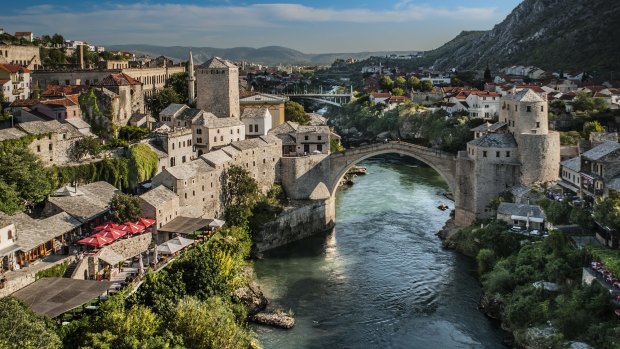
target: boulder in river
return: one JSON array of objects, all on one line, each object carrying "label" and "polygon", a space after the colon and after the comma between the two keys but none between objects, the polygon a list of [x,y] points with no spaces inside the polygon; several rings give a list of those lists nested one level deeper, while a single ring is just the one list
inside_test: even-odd
[{"label": "boulder in river", "polygon": [[293,316],[288,314],[283,311],[277,311],[275,312],[261,312],[255,315],[250,318],[253,322],[260,324],[286,329],[290,329],[294,327],[295,323]]}]

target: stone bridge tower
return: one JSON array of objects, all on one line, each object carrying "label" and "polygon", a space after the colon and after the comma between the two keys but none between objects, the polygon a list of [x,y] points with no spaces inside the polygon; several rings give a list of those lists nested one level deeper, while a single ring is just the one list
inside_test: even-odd
[{"label": "stone bridge tower", "polygon": [[459,152],[457,159],[455,200],[456,214],[455,219],[458,226],[470,225],[477,218],[491,218],[493,212],[488,208],[489,203],[501,193],[518,184],[530,186],[534,184],[557,180],[559,174],[560,148],[559,133],[548,131],[548,114],[546,97],[542,97],[529,88],[518,91],[514,90],[502,98],[499,122],[490,126],[484,125],[473,130],[478,135],[476,139],[468,143],[466,151]]},{"label": "stone bridge tower", "polygon": [[226,60],[216,57],[214,57],[198,67],[196,71],[197,87],[197,94],[196,107],[212,113],[219,118],[231,117],[240,118],[239,89],[239,71],[237,66]]}]

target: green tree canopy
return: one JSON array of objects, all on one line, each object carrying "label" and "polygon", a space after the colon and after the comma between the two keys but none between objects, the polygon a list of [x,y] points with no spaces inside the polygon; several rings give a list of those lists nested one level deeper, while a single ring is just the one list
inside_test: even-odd
[{"label": "green tree canopy", "polygon": [[118,193],[113,196],[110,205],[111,215],[112,221],[118,223],[122,223],[130,221],[133,222],[137,221],[140,218],[141,210],[140,200],[138,196],[131,195],[127,194]]},{"label": "green tree canopy", "polygon": [[424,92],[429,92],[433,90],[433,85],[431,81],[429,80],[425,80],[421,82],[420,86],[420,90]]},{"label": "green tree canopy", "polygon": [[411,89],[412,90],[418,90],[420,87],[420,80],[415,76],[411,76],[407,81],[407,87]]},{"label": "green tree canopy", "polygon": [[75,161],[79,161],[88,154],[93,157],[97,157],[100,155],[102,148],[101,143],[99,139],[94,137],[85,137],[77,141],[76,141],[72,149],[70,150],[71,156]]},{"label": "green tree canopy", "polygon": [[291,121],[299,123],[301,125],[307,125],[310,121],[310,117],[306,114],[303,106],[296,102],[290,101],[285,104],[285,121]]},{"label": "green tree canopy", "polygon": [[48,173],[42,165],[37,157],[27,148],[6,146],[8,147],[0,147],[0,177],[5,184],[4,189],[4,195],[10,197],[15,197],[8,188],[12,188],[19,196],[24,206],[31,206],[40,203],[51,193],[52,189],[50,181],[48,177]]},{"label": "green tree canopy", "polygon": [[388,76],[382,76],[380,83],[381,88],[386,91],[391,91],[394,86],[394,81]]},{"label": "green tree canopy", "polygon": [[159,113],[169,105],[173,103],[182,103],[183,101],[182,97],[172,88],[165,88],[160,91],[155,93],[151,98],[149,105],[154,117],[159,118]]},{"label": "green tree canopy", "polygon": [[183,72],[181,73],[177,73],[172,75],[167,79],[165,84],[165,88],[169,88],[175,91],[178,96],[180,97],[181,103],[189,103],[188,80],[188,72]]},{"label": "green tree canopy", "polygon": [[594,120],[595,121],[591,121],[584,123],[583,128],[584,139],[589,139],[590,135],[590,133],[595,132],[605,132],[604,128],[598,121]]},{"label": "green tree canopy", "polygon": [[394,81],[394,86],[399,88],[404,89],[407,85],[407,80],[402,76],[398,76]]},{"label": "green tree canopy", "polygon": [[392,94],[395,96],[403,96],[405,93],[406,92],[402,89],[404,88],[396,87],[392,89]]},{"label": "green tree canopy", "polygon": [[61,347],[61,341],[55,331],[55,324],[50,320],[33,312],[28,306],[15,298],[11,297],[6,297],[0,300],[0,347],[8,349],[56,349]]}]

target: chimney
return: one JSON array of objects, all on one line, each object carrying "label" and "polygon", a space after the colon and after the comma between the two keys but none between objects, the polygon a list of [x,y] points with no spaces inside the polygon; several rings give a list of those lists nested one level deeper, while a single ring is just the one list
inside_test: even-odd
[{"label": "chimney", "polygon": [[79,45],[78,52],[78,60],[80,67],[80,69],[84,69],[84,54],[83,49],[84,45]]}]

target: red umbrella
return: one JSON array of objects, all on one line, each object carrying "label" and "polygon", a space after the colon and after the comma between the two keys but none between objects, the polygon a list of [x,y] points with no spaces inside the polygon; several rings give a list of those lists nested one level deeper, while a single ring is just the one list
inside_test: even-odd
[{"label": "red umbrella", "polygon": [[101,236],[96,235],[92,235],[92,236],[79,240],[78,243],[81,244],[88,245],[96,247],[100,247],[107,244],[111,243],[113,240],[109,238]]},{"label": "red umbrella", "polygon": [[123,227],[124,227],[123,231],[124,230],[131,234],[137,234],[141,233],[145,230],[145,226],[138,224],[130,222],[126,222]]},{"label": "red umbrella", "polygon": [[111,228],[112,229],[118,229],[120,226],[116,224],[111,222],[108,222],[103,225],[93,228],[93,230],[97,231],[98,230],[106,230]]},{"label": "red umbrella", "polygon": [[113,241],[118,239],[127,234],[127,232],[122,230],[109,228],[96,234],[95,235],[111,239]]},{"label": "red umbrella", "polygon": [[151,219],[144,218],[140,218],[138,222],[138,223],[142,225],[146,228],[150,227],[151,225],[155,224],[156,221]]}]

